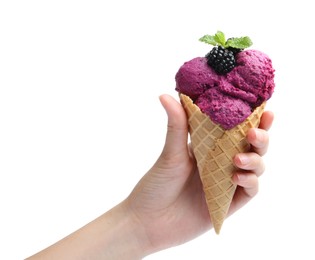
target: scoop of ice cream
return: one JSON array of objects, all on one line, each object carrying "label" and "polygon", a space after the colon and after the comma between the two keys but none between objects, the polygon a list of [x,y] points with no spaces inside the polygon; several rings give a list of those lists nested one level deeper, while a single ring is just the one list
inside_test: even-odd
[{"label": "scoop of ice cream", "polygon": [[251,108],[246,102],[241,99],[236,98],[226,95],[222,94],[217,88],[211,88],[206,91],[201,95],[200,95],[196,101],[196,105],[200,108],[202,112],[210,116],[211,120],[216,124],[220,124],[223,128],[228,129],[232,128],[245,120],[251,113]]},{"label": "scoop of ice cream", "polygon": [[[235,96],[247,101],[251,105],[252,109],[258,106],[270,98],[274,91],[275,84],[274,81],[274,71],[271,59],[265,54],[257,50],[248,50],[238,53],[236,57],[237,65],[231,72],[226,75],[226,80],[238,90],[234,91],[231,91],[231,95],[235,94]],[[244,98],[241,92],[246,92],[249,98]],[[256,96],[254,100],[251,99],[252,96]],[[226,92],[227,94],[230,92]]]},{"label": "scoop of ice cream", "polygon": [[218,75],[211,67],[207,65],[207,59],[203,57],[195,58],[183,64],[178,71],[175,77],[176,83],[176,90],[190,97],[200,109],[202,112],[207,114],[213,122],[220,124],[223,128],[228,129],[232,128],[246,119],[255,108],[270,98],[273,93],[275,85],[274,82],[274,71],[271,60],[266,54],[256,50],[246,50],[236,54],[236,60],[237,66],[231,71],[224,75]]},{"label": "scoop of ice cream", "polygon": [[175,77],[176,83],[176,90],[179,92],[189,96],[193,101],[208,89],[218,85],[220,80],[220,76],[213,71],[213,69],[208,66],[206,58],[202,57],[197,57],[183,64],[177,73]]}]

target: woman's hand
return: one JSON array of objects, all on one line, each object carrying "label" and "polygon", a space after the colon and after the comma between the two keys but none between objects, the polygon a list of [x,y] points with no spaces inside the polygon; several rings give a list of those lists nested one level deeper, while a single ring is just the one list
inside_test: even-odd
[{"label": "woman's hand", "polygon": [[[149,243],[145,243],[152,248],[145,251],[152,252],[183,243],[196,237],[210,228],[211,224],[205,199],[195,160],[192,154],[188,142],[188,131],[186,115],[184,110],[180,103],[168,95],[161,95],[160,100],[168,116],[168,125],[166,139],[164,148],[156,163],[140,181],[125,202],[128,207],[143,228]],[[267,131],[272,126],[273,116],[272,112],[264,112],[259,129],[250,129],[247,138],[252,147],[251,152],[235,155],[234,164],[240,169],[233,176],[234,181],[238,186],[228,214],[236,211],[258,193],[258,178],[265,170],[262,157],[267,151],[269,141]]]},{"label": "woman's hand", "polygon": [[[129,196],[122,202],[101,216],[80,229],[28,259],[32,260],[57,259],[94,259],[127,260],[140,259],[157,251],[183,243],[196,237],[212,227],[195,160],[192,154],[188,142],[188,129],[185,111],[179,102],[167,95],[162,95],[160,100],[168,115],[168,125],[165,146],[158,160],[139,182]],[[268,136],[267,131],[271,126],[274,115],[270,112],[264,112],[259,129],[250,129],[247,138],[252,147],[251,152],[235,155],[234,164],[240,169],[233,175],[233,180],[238,186],[230,208],[230,214],[246,204],[258,192],[258,178],[264,171],[264,165],[261,156],[266,153],[268,146]]]}]

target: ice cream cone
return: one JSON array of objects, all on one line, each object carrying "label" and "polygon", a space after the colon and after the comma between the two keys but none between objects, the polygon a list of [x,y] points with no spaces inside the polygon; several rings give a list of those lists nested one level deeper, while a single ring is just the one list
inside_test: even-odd
[{"label": "ice cream cone", "polygon": [[232,175],[235,170],[232,160],[236,154],[248,151],[250,147],[246,139],[246,135],[248,130],[259,125],[260,119],[265,107],[265,103],[255,109],[249,117],[243,122],[232,129],[226,130],[211,121],[211,120],[206,114],[202,113],[198,106],[197,107],[187,95],[180,94],[180,99],[185,110],[188,118],[190,136],[192,148],[196,159],[199,172],[202,183],[209,212],[212,223],[217,234],[219,233],[228,211],[235,192],[236,186],[232,181]]}]

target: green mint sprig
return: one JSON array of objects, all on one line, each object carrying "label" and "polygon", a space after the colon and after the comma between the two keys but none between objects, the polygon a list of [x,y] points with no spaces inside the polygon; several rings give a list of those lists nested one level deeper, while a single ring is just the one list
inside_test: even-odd
[{"label": "green mint sprig", "polygon": [[198,40],[200,41],[211,45],[218,46],[218,45],[223,47],[226,48],[230,47],[238,49],[244,49],[249,47],[253,44],[251,40],[248,36],[242,37],[236,37],[230,38],[226,40],[226,38],[223,32],[219,31],[214,35],[205,35]]}]

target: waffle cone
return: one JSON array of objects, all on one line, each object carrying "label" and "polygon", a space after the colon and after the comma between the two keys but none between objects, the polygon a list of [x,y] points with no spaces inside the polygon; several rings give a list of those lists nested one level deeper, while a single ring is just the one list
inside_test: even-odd
[{"label": "waffle cone", "polygon": [[198,108],[187,95],[180,94],[180,100],[186,112],[188,120],[191,143],[194,155],[196,159],[199,172],[211,220],[216,233],[219,234],[223,223],[225,219],[235,192],[236,186],[232,181],[232,175],[236,168],[233,166],[233,157],[238,153],[247,152],[250,146],[246,139],[246,135],[248,130],[259,125],[261,116],[264,110],[265,103],[255,109],[249,117],[245,121],[233,128],[228,130],[223,129],[220,125],[213,123],[210,118]]}]

